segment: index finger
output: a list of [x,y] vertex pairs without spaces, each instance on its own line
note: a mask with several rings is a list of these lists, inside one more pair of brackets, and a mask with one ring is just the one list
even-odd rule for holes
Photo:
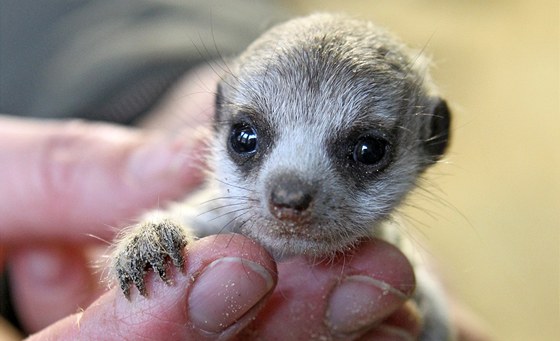
[[[238,340],[244,340],[250,336],[259,339],[283,339],[304,340],[309,339],[354,340],[378,325],[393,313],[399,310],[412,294],[415,288],[415,278],[412,266],[406,257],[398,248],[381,240],[374,239],[361,243],[352,253],[340,255],[340,258],[313,264],[303,257],[289,259],[278,264],[278,284],[268,303],[253,323],[244,331]],[[402,328],[409,328],[405,332],[411,335],[417,330],[418,320]]]
[[168,270],[173,280],[173,285],[165,284],[151,271],[147,273],[146,278],[149,289],[149,298],[142,297],[137,291],[133,291],[130,300],[126,299],[122,292],[115,286],[83,311],[63,319],[30,337],[30,340],[119,340],[123,339],[130,340],[142,339],[147,340],[231,340],[233,335],[252,321],[267,300],[277,281],[276,265],[272,258],[260,245],[240,235],[218,235],[204,238],[190,244],[186,251],[185,273],[173,267]]
[[115,233],[108,226],[139,213],[143,209],[156,205],[166,199],[176,199],[197,185],[202,179],[201,165],[196,154],[196,144],[192,137],[178,135],[172,138],[166,138],[132,129],[107,124],[78,121],[45,121],[0,117],[0,224],[0,233],[3,242],[22,240],[53,238],[82,238],[91,233],[107,237]]

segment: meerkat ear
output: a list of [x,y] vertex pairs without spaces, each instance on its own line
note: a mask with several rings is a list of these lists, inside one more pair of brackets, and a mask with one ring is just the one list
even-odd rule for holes
[[428,138],[424,139],[424,148],[431,162],[435,162],[443,156],[449,143],[450,133],[451,114],[446,101],[438,97],[434,102],[434,104],[431,108]]

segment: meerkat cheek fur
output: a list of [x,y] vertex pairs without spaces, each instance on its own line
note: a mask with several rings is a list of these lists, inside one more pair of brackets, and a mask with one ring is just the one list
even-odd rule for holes
[[[190,198],[166,211],[148,214],[142,222],[124,231],[112,257],[114,270],[123,292],[128,296],[132,284],[145,295],[144,275],[151,267],[165,282],[167,266],[183,267],[183,250],[191,237],[231,231],[241,233],[256,240],[268,249],[277,259],[302,254],[318,259],[349,250],[364,237],[377,236],[400,245],[402,240],[395,228],[387,224],[392,211],[415,185],[418,177],[444,154],[449,138],[450,113],[446,103],[437,92],[427,73],[427,63],[419,53],[409,49],[383,30],[371,23],[337,15],[318,14],[292,20],[273,28],[264,34],[236,59],[228,62],[217,90],[214,133],[210,140],[212,155],[209,161],[211,169],[206,189],[194,197],[210,199],[203,205],[193,204],[197,199]],[[424,316],[423,340],[444,340],[450,337],[446,313],[437,289],[419,264],[416,268],[418,288],[414,298]]]

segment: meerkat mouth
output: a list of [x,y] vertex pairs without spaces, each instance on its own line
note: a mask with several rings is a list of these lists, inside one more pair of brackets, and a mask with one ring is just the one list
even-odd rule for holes
[[308,221],[304,223],[300,223],[281,221],[274,218],[262,218],[253,220],[251,225],[246,224],[242,227],[240,232],[250,236],[267,248],[276,259],[282,259],[293,255],[328,256],[336,253],[342,250],[347,251],[357,244],[360,239],[364,237],[358,233],[353,234],[349,232],[341,235],[337,226],[331,224]]

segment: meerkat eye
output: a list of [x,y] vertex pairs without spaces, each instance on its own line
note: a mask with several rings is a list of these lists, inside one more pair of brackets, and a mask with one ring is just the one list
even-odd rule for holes
[[244,122],[241,123],[237,123],[232,126],[229,141],[231,149],[235,152],[239,154],[250,154],[255,152],[257,148],[257,135],[256,131],[254,127],[248,123]]
[[376,166],[379,171],[387,165],[389,160],[390,144],[385,138],[377,136],[364,136],[359,138],[354,147],[353,156],[354,161],[369,166]]

